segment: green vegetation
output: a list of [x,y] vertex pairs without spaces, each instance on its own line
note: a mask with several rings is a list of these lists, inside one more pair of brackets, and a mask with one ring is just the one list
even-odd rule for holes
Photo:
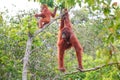
[[[116,63],[120,62],[120,13],[120,9],[119,7],[115,8],[110,7],[109,4],[110,4],[109,0],[105,3],[98,0],[99,5],[95,7],[94,5],[98,5],[93,3],[96,3],[91,1],[93,0],[86,0],[91,8],[88,8],[84,7],[79,10],[75,10],[70,12],[70,14],[74,14],[74,17],[70,18],[73,26],[73,30],[78,38],[84,49],[83,60],[83,64],[85,69],[93,68],[97,66],[106,65],[109,63]],[[57,39],[57,35],[59,27],[59,20],[57,20],[49,26],[47,27],[34,38],[32,43],[31,52],[28,63],[28,71],[27,76],[28,80],[120,80],[120,64],[116,64],[107,66],[94,71],[83,72],[79,72],[79,71],[75,73],[72,72],[76,71],[77,66],[77,62],[75,52],[73,48],[70,50],[66,51],[65,56],[65,65],[67,69],[66,74],[62,73],[57,70],[58,65],[57,62],[57,45],[56,47]],[[8,23],[4,20],[2,16],[6,13],[0,13],[0,80],[21,80],[22,78],[23,59],[25,54],[26,47],[26,43],[28,39],[28,35],[33,34],[37,30],[38,30],[36,19],[32,16],[30,15],[34,15],[34,10],[32,13],[28,13],[23,17],[22,15],[18,14],[20,16],[17,16],[18,21],[13,19],[10,20],[10,24],[8,26]],[[70,1],[68,0],[57,0],[59,4],[60,3],[64,1],[68,8],[76,4],[75,3],[71,3],[75,0],[69,0],[72,1],[67,3],[66,1]],[[114,15],[111,15],[110,9],[114,9]],[[100,8],[100,4],[104,3],[103,4],[104,8]],[[100,14],[105,15],[105,18],[101,18]],[[98,13],[95,13],[96,10],[99,10]]]

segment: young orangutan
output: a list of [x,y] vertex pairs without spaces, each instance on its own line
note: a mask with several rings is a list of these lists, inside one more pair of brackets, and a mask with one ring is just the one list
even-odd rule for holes
[[55,17],[57,9],[57,6],[55,9],[53,13],[49,10],[47,5],[43,4],[41,7],[41,13],[39,14],[35,14],[36,19],[37,17],[41,17],[41,18],[38,23],[39,28],[43,28],[44,25],[50,22],[51,15],[53,17]]

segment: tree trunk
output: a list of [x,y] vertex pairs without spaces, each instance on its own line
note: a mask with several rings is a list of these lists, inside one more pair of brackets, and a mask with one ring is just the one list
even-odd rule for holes
[[22,80],[27,80],[27,70],[29,58],[31,51],[32,44],[33,38],[29,36],[28,37],[28,38],[26,46],[26,50],[23,60],[23,67],[22,76]]

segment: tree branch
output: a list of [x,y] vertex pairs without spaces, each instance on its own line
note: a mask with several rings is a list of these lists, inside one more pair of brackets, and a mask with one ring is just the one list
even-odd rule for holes
[[65,75],[68,75],[73,74],[79,72],[88,72],[97,70],[107,66],[115,65],[116,64],[120,64],[120,62],[115,62],[117,63],[113,63],[105,64],[101,66],[97,66],[93,68],[87,69],[82,69],[84,70],[79,69],[76,71],[69,73],[65,73]]
[[68,75],[74,74],[80,72],[86,72],[95,71],[104,67],[108,66],[117,65],[115,64],[120,64],[120,62],[115,62],[117,63],[113,63],[105,64],[101,66],[97,66],[93,68],[80,70],[80,69],[77,70],[73,72],[68,73],[64,73],[64,74],[58,76],[57,74],[53,80],[56,80],[63,76]]

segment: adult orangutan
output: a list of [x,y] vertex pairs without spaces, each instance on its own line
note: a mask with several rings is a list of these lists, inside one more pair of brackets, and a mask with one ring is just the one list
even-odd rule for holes
[[74,49],[75,49],[78,62],[78,69],[82,70],[83,69],[82,62],[82,57],[83,49],[74,33],[73,34],[71,23],[69,19],[69,15],[67,9],[65,9],[65,13],[63,17],[62,15],[59,31],[58,36],[58,43],[57,41],[58,49],[58,58],[59,70],[63,72],[65,71],[64,62],[64,54],[65,50],[70,49],[68,48],[74,47]]
[[43,4],[41,7],[41,13],[39,14],[35,14],[36,19],[37,17],[41,17],[41,18],[38,23],[39,28],[43,28],[44,25],[50,22],[51,15],[53,17],[55,17],[57,9],[57,6],[55,9],[53,13],[49,10],[47,5]]

